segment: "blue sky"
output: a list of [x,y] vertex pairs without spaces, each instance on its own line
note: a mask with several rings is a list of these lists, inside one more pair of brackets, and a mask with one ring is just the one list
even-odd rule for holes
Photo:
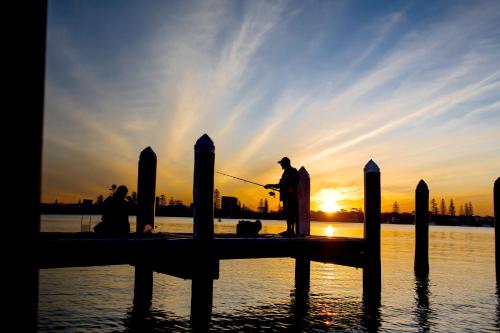
[[[190,202],[192,189],[193,144],[205,132],[214,140],[216,147],[216,169],[262,183],[277,182],[281,173],[277,160],[286,155],[296,167],[305,166],[311,175],[313,208],[319,206],[326,193],[332,193],[342,208],[362,207],[363,166],[372,157],[382,169],[383,208],[388,211],[396,199],[403,210],[412,211],[414,187],[422,177],[427,181],[433,198],[454,199],[456,206],[471,200],[479,213],[492,214],[491,190],[500,168],[500,1],[147,1],[50,1],[49,5],[45,111],[43,201],[73,201],[105,194],[111,183],[126,184],[135,191],[137,179],[137,160],[141,150],[150,145],[158,155],[157,192]],[[224,195],[237,195],[247,206],[254,207],[267,191],[218,176],[215,185]]]

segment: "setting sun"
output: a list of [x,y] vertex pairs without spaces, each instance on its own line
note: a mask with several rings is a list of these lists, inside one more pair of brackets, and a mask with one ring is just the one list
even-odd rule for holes
[[337,202],[336,196],[332,194],[325,194],[322,199],[322,203],[321,204],[320,209],[325,212],[335,212],[339,210],[340,208]]
[[339,197],[339,192],[333,189],[329,189],[327,190],[323,190],[318,193],[319,209],[324,212],[329,212],[327,213],[335,212],[340,210],[340,207],[338,203]]

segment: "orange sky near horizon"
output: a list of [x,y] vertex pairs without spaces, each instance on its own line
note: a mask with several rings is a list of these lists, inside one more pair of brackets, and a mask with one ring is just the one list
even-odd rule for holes
[[[341,210],[364,209],[363,193],[363,165],[360,164],[356,173],[343,169],[341,173],[331,172],[338,177],[315,178],[314,167],[309,167],[308,171],[311,178],[311,210],[328,212]],[[257,209],[260,201],[267,198],[270,210],[278,210],[279,194],[274,198],[268,195],[269,191],[256,186],[215,173],[214,187],[221,192],[221,196],[236,196],[242,204],[251,209]],[[447,209],[452,198],[458,215],[460,205],[472,202],[475,214],[486,215],[493,215],[493,180],[491,186],[491,193],[481,193],[476,190],[460,189],[437,192],[433,190],[432,181],[436,178],[439,186],[439,179],[435,177],[430,177],[431,181],[427,180],[430,191],[430,199],[435,198],[439,205],[441,198],[445,199]],[[401,186],[401,175],[392,179],[381,169],[382,212],[389,212],[393,210],[393,205],[396,200],[401,212],[412,212],[414,208],[414,192],[419,180],[416,176],[413,184]],[[174,193],[169,190],[170,186],[162,177],[165,171],[161,169],[161,159],[159,165],[157,176],[157,196],[164,195],[169,199],[173,197],[189,205],[192,201],[192,176],[193,168],[186,168],[183,179],[177,178],[177,185],[188,186],[189,190]],[[108,196],[111,184],[102,184],[102,188],[94,192],[82,193],[70,193],[51,195],[47,191],[43,193],[42,202],[53,202],[74,203],[84,199],[94,199],[99,195]],[[254,177],[250,174],[231,173],[232,175],[263,184],[278,182],[282,172],[280,166],[272,161],[271,166],[275,170],[262,170],[260,175]],[[118,185],[123,184],[127,185],[130,192],[136,191],[137,175],[137,165],[129,165],[116,172],[119,176],[114,183]],[[217,167],[217,150],[216,153],[216,170],[222,170]],[[409,180],[414,177],[409,176],[403,178]]]

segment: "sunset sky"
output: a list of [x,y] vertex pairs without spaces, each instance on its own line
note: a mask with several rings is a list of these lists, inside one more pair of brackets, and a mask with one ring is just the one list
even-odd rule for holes
[[[131,192],[137,189],[137,164],[140,151],[150,145],[158,157],[157,193],[191,203],[192,197],[194,142],[206,132],[216,145],[216,170],[264,184],[278,182],[282,171],[277,161],[287,155],[297,169],[303,166],[310,172],[312,209],[320,209],[324,200],[331,200],[344,209],[363,207],[363,167],[372,158],[381,169],[383,211],[390,211],[395,200],[403,211],[413,211],[415,186],[421,178],[429,185],[431,198],[453,198],[456,206],[471,201],[477,214],[493,214],[492,194],[493,182],[500,174],[500,1],[122,1],[49,1],[47,44],[45,118],[42,202],[75,202],[107,193],[111,184],[126,184]],[[237,196],[247,207],[255,208],[268,190],[216,174],[215,185],[223,195]],[[278,201],[269,197],[270,209],[276,209]]]

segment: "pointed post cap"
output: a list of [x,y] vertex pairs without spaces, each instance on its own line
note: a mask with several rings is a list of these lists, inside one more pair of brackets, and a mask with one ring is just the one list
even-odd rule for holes
[[499,187],[500,185],[500,177],[498,177],[495,182],[494,185],[495,187]]
[[428,190],[428,187],[426,183],[423,179],[421,179],[418,184],[416,189],[419,190]]
[[195,149],[214,149],[214,143],[210,137],[205,133],[196,141],[195,145]]
[[141,160],[148,159],[152,159],[156,160],[157,157],[155,153],[151,147],[149,145],[148,147],[141,151],[139,159]]
[[380,173],[380,170],[377,164],[371,159],[370,160],[366,165],[365,164],[364,171],[366,173]]
[[309,178],[309,174],[305,168],[305,167],[302,166],[298,171],[300,176],[302,177],[306,177]]

